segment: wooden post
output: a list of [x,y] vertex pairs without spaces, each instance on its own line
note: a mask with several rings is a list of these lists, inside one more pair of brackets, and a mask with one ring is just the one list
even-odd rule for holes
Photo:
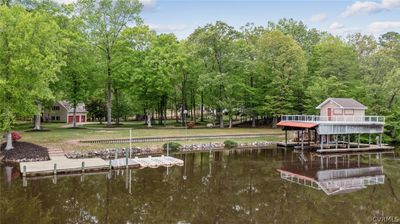
[[132,158],[132,129],[130,129],[130,137],[129,144],[130,142],[129,147],[129,158]]
[[112,165],[111,160],[110,158],[109,163],[109,169],[110,171],[112,167],[111,163]]
[[53,172],[55,176],[57,173],[57,165],[58,164],[54,163],[54,169]]
[[118,159],[118,149],[116,149],[115,152],[115,159]]
[[369,133],[369,141],[368,143],[370,146],[371,142],[371,133]]
[[128,158],[129,160],[128,156],[128,152],[127,149],[125,155],[126,153],[126,161],[125,159],[126,165],[126,169],[128,169]]
[[23,177],[26,177],[26,166],[24,164],[23,169]]
[[[298,129],[297,134],[297,135],[298,141],[300,137],[300,131]],[[298,142],[297,146],[298,144],[299,146],[299,141]]]
[[379,146],[382,146],[382,136],[383,138],[382,133],[380,133],[379,144]]
[[288,137],[287,133],[288,135],[287,130],[285,127],[285,147],[287,147]]
[[301,131],[302,135],[301,138],[302,136],[301,143],[301,149],[303,153],[304,149],[304,130]]
[[320,158],[321,168],[322,170],[324,168],[323,163],[323,158],[321,154]]
[[360,154],[358,154],[358,168],[360,165]]
[[323,135],[320,135],[320,145],[322,151],[323,149]]
[[348,149],[350,149],[350,134],[348,134]]
[[335,160],[336,170],[338,167],[338,157],[336,155]]
[[86,162],[82,161],[82,167],[81,168],[83,174],[85,171],[85,163]]
[[338,149],[338,135],[335,135],[335,149]]
[[213,157],[212,152],[212,145],[210,141],[209,146],[209,156],[210,158]]
[[360,134],[358,134],[358,138],[357,147],[360,148]]

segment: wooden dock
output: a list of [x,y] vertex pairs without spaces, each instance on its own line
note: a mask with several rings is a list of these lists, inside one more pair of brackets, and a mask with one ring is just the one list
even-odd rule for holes
[[20,172],[25,176],[48,175],[52,175],[66,173],[82,172],[80,173],[99,171],[103,170],[126,168],[126,164],[128,163],[128,168],[156,168],[162,166],[166,167],[170,167],[175,165],[182,166],[184,163],[184,161],[173,157],[163,155],[158,157],[154,157],[140,158],[136,157],[132,159],[120,158],[106,161],[100,158],[71,159],[64,156],[59,155],[57,156],[51,156],[49,161],[25,162],[20,162]]
[[64,156],[51,156],[51,159],[47,161],[27,162],[20,162],[20,170],[23,175],[29,176],[40,175],[44,175],[61,173],[72,172],[81,172],[97,170],[102,170],[109,169],[109,163],[103,159],[97,158],[75,159],[69,159]]

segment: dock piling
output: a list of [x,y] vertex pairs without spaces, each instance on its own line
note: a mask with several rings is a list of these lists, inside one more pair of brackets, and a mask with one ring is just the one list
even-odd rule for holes
[[23,177],[26,177],[26,166],[23,166]]
[[86,162],[82,161],[82,168],[81,169],[83,174],[85,171],[85,163]]
[[130,129],[130,135],[129,144],[130,142],[129,147],[129,158],[132,158],[132,129]]
[[169,143],[167,143],[167,156],[169,156]]
[[54,169],[53,172],[55,176],[57,173],[57,165],[58,164],[54,163]]
[[212,145],[210,141],[209,146],[209,157],[212,158],[213,157],[212,152]]

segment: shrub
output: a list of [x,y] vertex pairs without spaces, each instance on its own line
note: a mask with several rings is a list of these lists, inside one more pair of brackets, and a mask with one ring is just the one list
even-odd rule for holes
[[179,143],[175,142],[171,142],[163,144],[163,150],[165,151],[167,150],[167,146],[169,143],[169,151],[177,151],[183,146]]
[[12,132],[11,134],[13,142],[14,141],[16,141],[22,138],[20,134],[17,132]]
[[187,121],[187,128],[190,129],[194,128],[195,127],[195,123],[193,121],[189,121],[188,123]]
[[238,145],[238,143],[232,140],[225,140],[224,143],[224,148],[230,149],[232,148],[236,148]]

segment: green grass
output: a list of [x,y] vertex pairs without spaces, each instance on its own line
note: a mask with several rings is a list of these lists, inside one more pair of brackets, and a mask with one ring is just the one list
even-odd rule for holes
[[[119,127],[109,128],[105,128],[104,124],[89,124],[76,129],[66,127],[66,123],[44,123],[42,127],[49,131],[37,132],[26,132],[26,130],[31,130],[32,124],[22,123],[17,125],[16,130],[20,132],[22,136],[21,141],[25,141],[49,147],[60,148],[64,150],[88,150],[117,147],[126,147],[130,144],[88,144],[79,143],[79,140],[102,139],[129,138],[129,129],[132,128],[132,137],[176,136],[197,135],[212,135],[235,134],[275,134],[274,136],[263,138],[245,138],[235,139],[235,141],[240,143],[244,142],[265,141],[281,141],[283,138],[283,132],[279,129],[257,128],[226,128],[222,129],[216,128],[202,128],[188,129],[177,127],[160,127],[146,128],[141,121],[125,123]],[[184,141],[176,141],[182,144],[204,143],[211,142],[222,142],[228,138],[214,139],[208,139],[204,139]],[[146,142],[144,143],[136,143],[133,145],[141,147],[145,146],[160,147],[166,142]]]

